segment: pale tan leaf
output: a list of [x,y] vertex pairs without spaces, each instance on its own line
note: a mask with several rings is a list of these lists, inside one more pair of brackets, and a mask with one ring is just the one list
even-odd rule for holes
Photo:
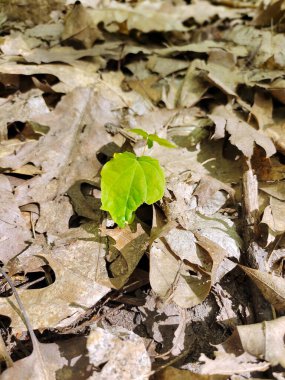
[[259,188],[266,193],[282,201],[285,201],[285,183],[283,182],[275,182],[273,183],[268,183],[262,184]]
[[211,283],[213,284],[218,281],[226,274],[224,271],[225,268],[221,268],[221,265],[223,261],[229,254],[227,251],[218,244],[206,237],[202,235],[198,232],[195,232],[195,236],[197,239],[197,244],[207,251],[212,261],[211,273]]
[[216,194],[219,190],[223,190],[229,194],[233,199],[234,195],[234,191],[231,186],[228,185],[212,177],[204,175],[201,179],[194,193],[198,198],[198,205],[203,207]]
[[12,187],[8,179],[4,175],[0,175],[0,190],[1,194],[0,207],[0,260],[4,263],[18,254],[27,247],[32,237],[31,232],[22,215],[17,202],[12,191]]
[[38,342],[31,355],[14,363],[13,367],[8,368],[1,376],[1,380],[29,379],[30,380],[57,380],[56,372],[61,369],[64,365],[68,365],[68,360],[62,356],[58,346],[54,343],[44,344]]
[[266,371],[269,367],[269,363],[265,362],[260,362],[253,356],[247,353],[243,353],[240,357],[230,353],[215,351],[215,359],[210,359],[203,354],[200,356],[199,360],[205,362],[201,368],[201,373],[207,375],[219,374],[220,375],[226,375],[241,374],[249,372],[258,371]]

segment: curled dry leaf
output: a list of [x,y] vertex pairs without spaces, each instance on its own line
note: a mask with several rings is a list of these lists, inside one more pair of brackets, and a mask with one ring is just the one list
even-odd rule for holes
[[251,325],[237,326],[237,329],[242,346],[245,351],[259,358],[265,359],[268,362],[273,366],[280,364],[285,368],[285,349],[284,345],[285,327],[285,317],[281,317],[271,321],[265,321],[261,323]]
[[276,276],[272,274],[262,272],[258,270],[249,268],[241,265],[239,265],[242,269],[251,279],[261,291],[265,299],[274,306],[277,310],[284,311],[285,309],[285,279],[281,277]]

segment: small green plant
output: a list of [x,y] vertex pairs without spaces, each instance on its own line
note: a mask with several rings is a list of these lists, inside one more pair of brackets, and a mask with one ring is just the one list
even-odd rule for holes
[[[139,157],[129,152],[115,153],[113,158],[105,164],[101,172],[101,200],[102,204],[101,209],[109,212],[115,223],[122,228],[133,222],[135,216],[135,212],[142,203],[152,204],[161,199],[164,193],[165,187],[165,176],[163,168],[160,165],[158,160],[145,155]],[[165,139],[161,138],[154,134],[149,134],[145,131],[141,129],[131,129],[130,131],[143,137],[149,149],[152,147],[154,142],[169,148],[173,148],[176,146]]]

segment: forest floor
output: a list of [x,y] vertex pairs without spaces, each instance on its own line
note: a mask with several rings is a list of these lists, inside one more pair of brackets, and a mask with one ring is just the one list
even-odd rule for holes
[[[285,379],[285,283],[284,274],[285,242],[285,0],[258,1],[226,0],[143,0],[139,1],[83,0],[74,4],[69,0],[0,1],[0,264],[0,378],[6,380],[76,379],[141,380],[145,379],[166,380]],[[152,205],[143,204],[138,208],[134,222],[121,229],[101,207],[101,168],[117,153],[126,151],[157,159],[165,172],[166,184],[163,198]],[[170,141],[175,147],[169,148],[156,143],[146,151],[143,138],[130,130],[137,129]]]

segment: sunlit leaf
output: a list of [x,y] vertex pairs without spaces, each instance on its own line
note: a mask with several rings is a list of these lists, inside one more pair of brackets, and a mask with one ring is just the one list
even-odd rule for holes
[[138,207],[144,203],[151,204],[161,199],[164,193],[165,181],[164,173],[157,160],[147,156],[136,157],[133,153],[127,152],[116,154],[103,168],[101,174],[102,178],[101,183],[101,187],[102,193],[101,198],[102,204],[101,209],[109,212],[114,221],[121,227],[124,227],[126,223],[131,223],[134,218],[134,213]]
[[137,128],[132,128],[134,129],[130,129],[130,132],[132,132],[143,137],[146,141],[148,139],[149,135],[147,132],[141,129]]
[[148,148],[152,148],[153,144],[153,142],[155,142],[162,146],[170,148],[174,148],[177,146],[166,139],[160,137],[155,134],[149,134],[145,131],[143,129],[135,128],[134,128],[129,130],[132,132],[141,136],[147,141],[147,144]]
[[150,134],[148,138],[150,138],[148,139],[154,142],[157,142],[159,145],[170,148],[175,148],[176,146],[176,145],[168,141],[167,139],[161,138],[155,134]]

